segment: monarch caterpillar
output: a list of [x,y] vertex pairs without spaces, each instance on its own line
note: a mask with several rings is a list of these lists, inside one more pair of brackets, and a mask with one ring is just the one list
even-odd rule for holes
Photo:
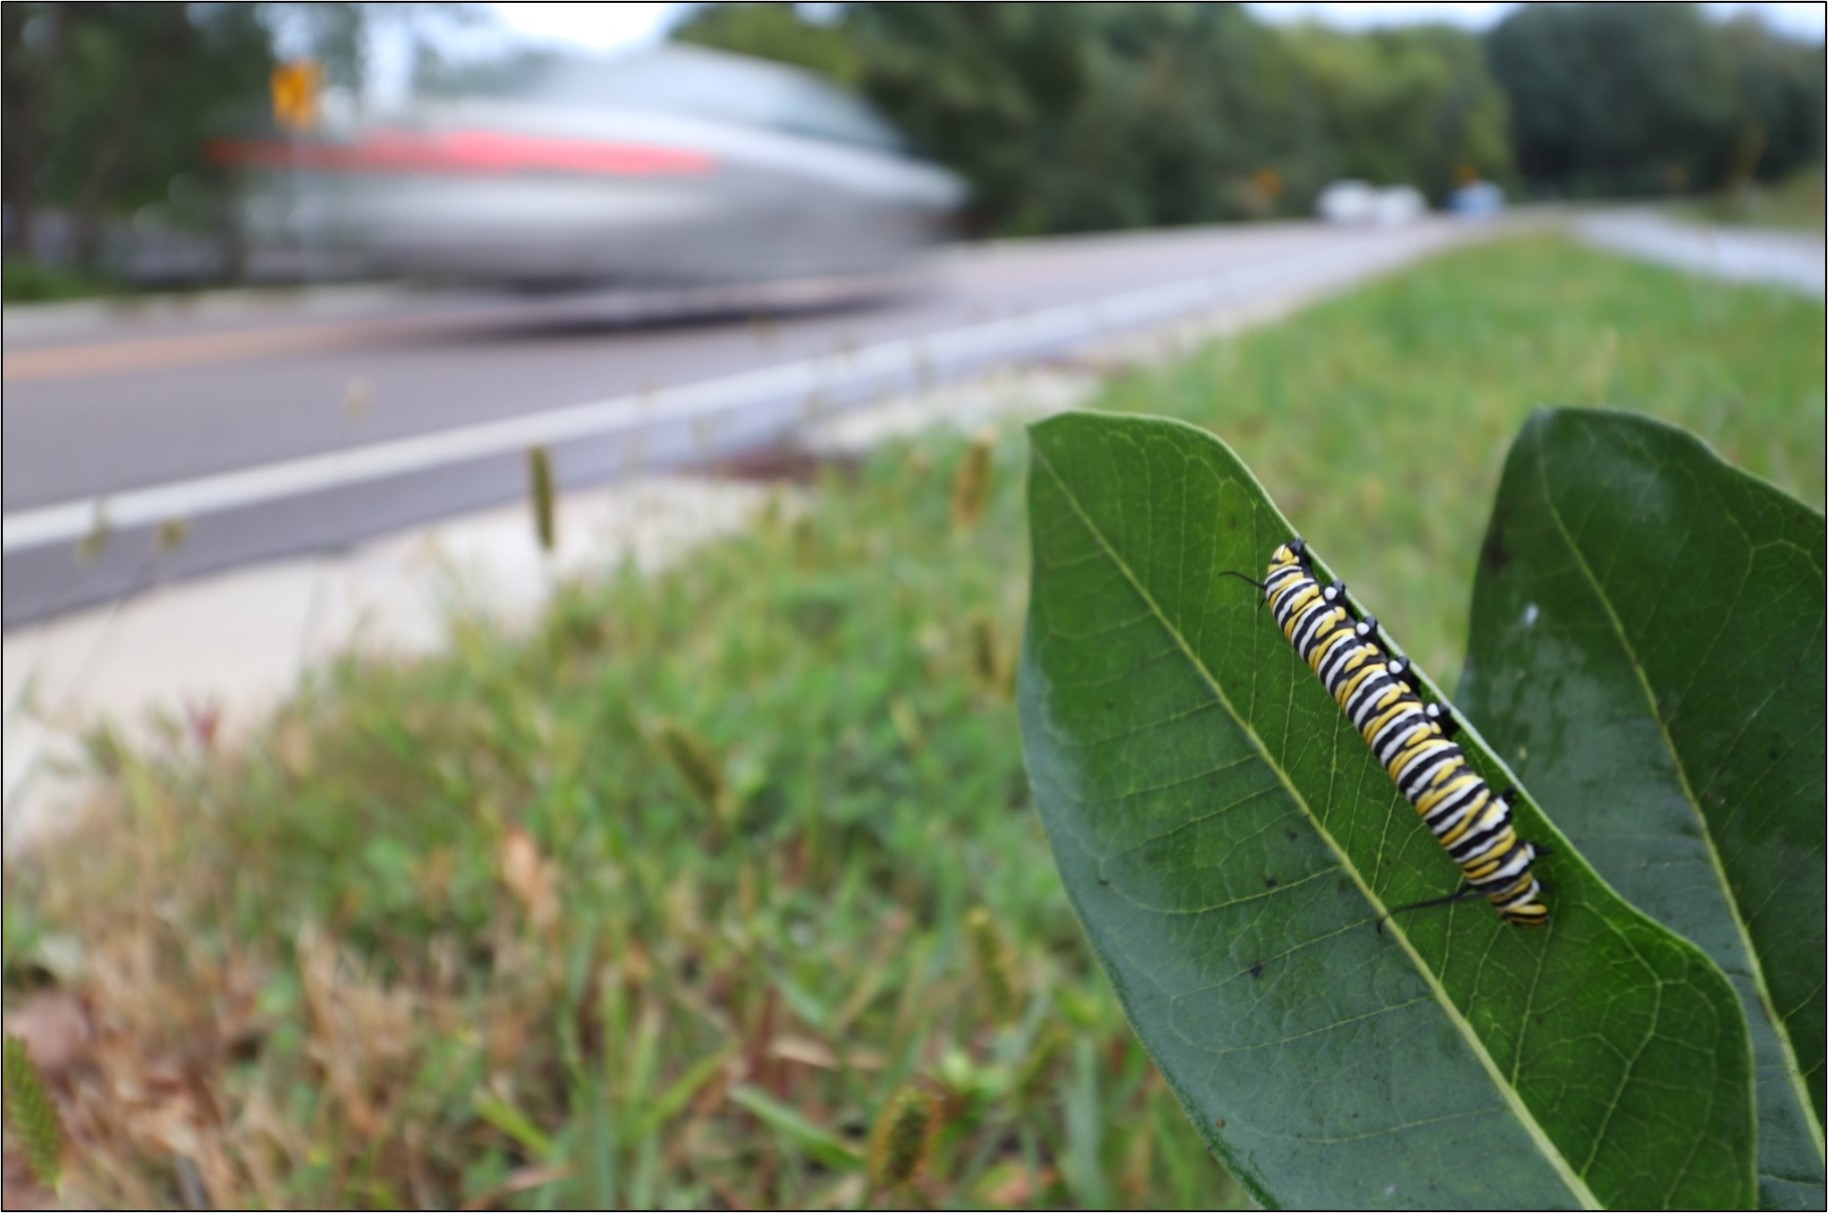
[[1285,636],[1321,679],[1401,791],[1462,872],[1465,882],[1460,892],[1419,905],[1436,904],[1475,895],[1485,897],[1506,921],[1516,925],[1543,925],[1550,917],[1531,867],[1539,852],[1533,844],[1519,839],[1512,825],[1510,804],[1467,764],[1463,749],[1448,739],[1455,722],[1440,704],[1422,704],[1407,661],[1389,656],[1377,639],[1376,617],[1354,620],[1347,605],[1343,581],[1322,589],[1313,575],[1304,542],[1297,538],[1276,548],[1263,583],[1232,573],[1259,586]]

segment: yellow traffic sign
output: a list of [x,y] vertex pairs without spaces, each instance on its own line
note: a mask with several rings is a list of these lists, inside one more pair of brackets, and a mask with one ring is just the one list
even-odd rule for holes
[[281,127],[295,131],[307,131],[315,128],[319,120],[319,98],[322,74],[321,67],[315,60],[302,59],[276,65],[271,76],[271,89],[274,118]]

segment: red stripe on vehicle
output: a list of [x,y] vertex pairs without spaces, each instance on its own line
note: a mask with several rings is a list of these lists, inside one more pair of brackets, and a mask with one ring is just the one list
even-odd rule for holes
[[379,129],[353,143],[217,140],[207,147],[208,156],[215,164],[351,172],[413,172],[487,175],[538,172],[623,176],[707,174],[715,167],[714,158],[702,152],[644,144],[518,135],[482,130],[463,130],[425,134]]

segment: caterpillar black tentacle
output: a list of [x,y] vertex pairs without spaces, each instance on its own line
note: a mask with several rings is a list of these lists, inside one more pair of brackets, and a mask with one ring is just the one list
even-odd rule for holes
[[1451,710],[1442,703],[1428,704],[1425,710],[1429,717],[1440,729],[1444,737],[1452,738],[1459,730],[1459,722]]
[[1446,704],[1422,704],[1415,674],[1406,660],[1391,657],[1378,639],[1378,626],[1373,616],[1354,621],[1342,581],[1323,588],[1314,577],[1304,541],[1295,538],[1274,551],[1265,578],[1259,585],[1279,627],[1322,681],[1432,833],[1460,869],[1466,884],[1458,892],[1398,909],[1448,903],[1472,896],[1484,896],[1505,920],[1516,925],[1543,925],[1551,917],[1532,865],[1543,850],[1518,838],[1511,821],[1510,790],[1498,795],[1467,763],[1463,749],[1449,739],[1459,724]]

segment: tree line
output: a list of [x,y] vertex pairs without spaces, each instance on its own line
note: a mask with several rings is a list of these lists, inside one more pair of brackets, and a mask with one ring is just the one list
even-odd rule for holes
[[32,248],[32,229],[43,212],[55,210],[69,219],[72,259],[83,266],[96,262],[104,222],[152,207],[178,226],[206,229],[223,222],[225,198],[212,179],[203,148],[215,134],[262,129],[270,120],[269,83],[282,35],[321,63],[327,83],[354,89],[362,85],[369,32],[380,21],[409,25],[427,13],[474,20],[474,6],[460,4],[254,3],[10,2],[0,5],[0,193],[5,205],[4,243],[8,253]]
[[[1324,183],[1342,177],[1415,185],[1438,204],[1457,184],[1479,177],[1532,197],[1636,196],[1711,191],[1784,175],[1823,159],[1824,48],[1780,37],[1750,18],[1717,23],[1689,4],[1528,4],[1482,35],[1437,25],[1348,33],[1315,25],[1272,26],[1237,4],[856,3],[831,6],[705,4],[689,9],[672,38],[807,66],[865,94],[926,154],[959,170],[972,184],[977,229],[1013,235],[1307,214]],[[277,31],[288,26],[341,84],[361,83],[365,28],[416,11],[474,11],[474,5],[9,3],[0,8],[0,147],[8,250],[27,248],[34,217],[51,208],[72,216],[77,260],[93,260],[102,222],[149,205],[202,225],[219,205],[200,150],[209,135],[264,116]]]
[[673,32],[675,39],[797,63],[836,78],[865,94],[928,154],[962,172],[975,186],[977,218],[989,231],[1035,233],[1305,214],[1325,182],[1344,177],[1414,185],[1439,204],[1458,183],[1485,178],[1533,198],[1635,196],[1712,191],[1785,175],[1823,159],[1824,49],[1779,36],[1750,16],[1717,23],[1692,4],[1548,4],[1523,6],[1482,36],[1439,24],[1346,33],[1315,24],[1271,25],[1234,4],[855,3],[817,21],[795,4],[703,5]]

